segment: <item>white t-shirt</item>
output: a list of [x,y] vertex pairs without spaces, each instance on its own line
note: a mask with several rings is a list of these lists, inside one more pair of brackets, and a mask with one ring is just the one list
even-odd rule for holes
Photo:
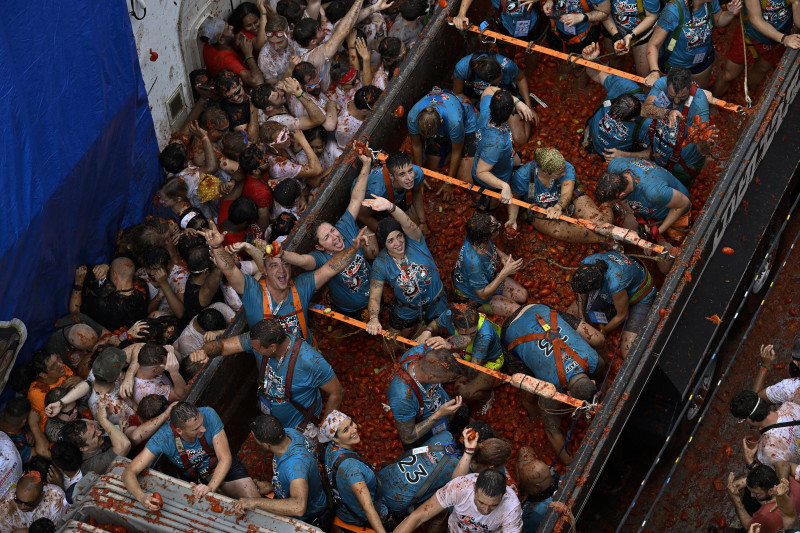
[[[763,434],[759,440],[757,458],[760,463],[772,466],[779,461],[800,462],[800,455],[798,448],[800,444],[800,425],[773,429]],[[778,409],[778,423],[800,420],[800,405],[786,401]]]
[[325,51],[319,46],[309,50],[309,49],[298,46],[298,55],[301,57],[302,61],[310,63],[316,67],[320,76],[320,80],[322,92],[325,92],[329,89],[331,80],[330,76],[331,60],[325,55]]
[[800,404],[800,378],[790,378],[781,381],[778,383],[766,388],[765,393],[769,401],[774,404],[781,404],[787,402],[798,404]]
[[69,505],[66,500],[64,490],[52,484],[45,484],[43,488],[43,496],[38,506],[32,512],[23,512],[13,501],[16,494],[16,490],[8,490],[0,501],[0,531],[11,532],[16,529],[29,527],[34,521],[40,518],[48,518],[56,525],[60,519],[69,510]]
[[350,114],[346,105],[341,108],[338,116],[337,127],[335,134],[335,138],[338,146],[343,150],[345,149],[347,145],[353,138],[363,123],[363,122]]
[[259,52],[258,61],[259,68],[267,80],[272,79],[282,79],[289,66],[289,61],[292,55],[299,55],[297,43],[291,39],[288,39],[288,43],[285,49],[278,53],[268,42],[263,46]]
[[[194,317],[186,327],[173,345],[180,360],[186,357],[203,346],[203,334],[198,331],[194,326],[196,317]],[[207,307],[218,310],[224,317],[226,324],[230,324],[235,316],[235,311],[223,302],[216,302]]]
[[[122,372],[114,384],[114,389],[108,393],[97,393],[92,385],[88,403],[90,408],[95,419],[97,419],[97,413],[100,405],[105,405],[108,418],[114,425],[128,425],[130,417],[136,413],[130,400],[121,398],[119,394],[120,390],[120,385],[124,377]],[[87,378],[92,384],[96,378],[91,370]]]
[[159,394],[169,401],[169,396],[172,389],[172,386],[166,376],[163,374],[156,378],[147,380],[136,377],[134,380],[133,401],[138,405],[144,397],[153,394]]
[[436,492],[436,499],[443,508],[453,508],[448,520],[448,528],[451,533],[521,532],[522,527],[522,513],[519,500],[511,487],[506,487],[506,492],[501,501],[500,505],[488,515],[482,515],[474,505],[475,484],[479,473],[462,476],[452,480]]
[[300,123],[299,119],[288,113],[279,113],[274,115],[268,116],[260,109],[258,111],[258,117],[259,125],[262,125],[266,122],[271,121],[276,122],[288,128],[291,133],[300,129]]
[[5,432],[0,432],[0,497],[2,497],[8,490],[22,475],[22,461],[16,446],[9,436]]

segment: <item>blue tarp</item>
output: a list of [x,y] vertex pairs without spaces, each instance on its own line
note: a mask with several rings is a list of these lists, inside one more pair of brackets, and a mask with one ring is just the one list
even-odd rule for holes
[[28,340],[16,364],[27,362],[33,350],[43,345],[54,321],[66,313],[75,268],[81,264],[94,264],[108,261],[119,229],[141,220],[152,208],[151,199],[162,176],[157,163],[158,148],[126,4],[120,1],[75,0],[68,3],[36,0],[29,2],[0,2],[0,15],[4,28],[0,41],[0,130],[2,134],[2,190],[0,208],[6,230],[0,234],[0,321],[19,317],[28,327]]

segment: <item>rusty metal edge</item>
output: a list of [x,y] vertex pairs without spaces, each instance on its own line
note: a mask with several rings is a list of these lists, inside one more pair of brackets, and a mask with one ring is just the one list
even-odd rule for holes
[[[707,259],[715,250],[733,214],[739,207],[742,199],[773,137],[800,88],[800,70],[797,50],[787,50],[767,83],[769,88],[763,93],[757,105],[758,109],[747,123],[701,213],[685,242],[681,254],[658,294],[644,328],[621,367],[601,407],[589,428],[555,500],[571,507],[576,518],[579,516],[644,387],[663,354],[659,351],[670,337],[668,333],[689,300],[695,282],[699,279]],[[561,515],[550,508],[542,521],[538,531],[549,532],[556,528]],[[666,309],[670,315],[661,320],[658,309]],[[687,281],[684,275],[687,271],[693,273],[694,281]]]

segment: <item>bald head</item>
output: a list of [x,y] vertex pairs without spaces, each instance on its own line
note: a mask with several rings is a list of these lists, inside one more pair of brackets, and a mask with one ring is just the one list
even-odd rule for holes
[[31,504],[33,504],[26,507],[34,507],[39,504],[38,500],[42,494],[43,490],[43,484],[37,471],[24,476],[17,482],[16,493],[17,500]]
[[530,446],[522,446],[519,451],[517,458],[516,469],[517,479],[520,486],[524,491],[530,494],[539,492],[553,483],[553,479],[548,465],[542,461],[536,458],[535,451]]
[[97,334],[94,329],[86,324],[75,324],[68,329],[66,337],[70,345],[79,350],[88,351],[94,346],[98,339]]
[[133,261],[131,259],[124,257],[118,257],[111,262],[110,269],[111,273],[124,279],[132,279],[135,269]]

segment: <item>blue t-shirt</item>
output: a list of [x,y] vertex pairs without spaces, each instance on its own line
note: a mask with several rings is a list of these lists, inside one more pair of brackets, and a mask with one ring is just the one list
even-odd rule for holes
[[[710,119],[708,100],[705,91],[698,88],[691,103],[686,119],[678,122],[675,127],[670,128],[667,119],[656,119],[652,150],[654,162],[662,166],[667,165],[674,151],[674,147],[677,142],[678,128],[682,125],[684,129],[684,135],[688,135],[688,128],[692,125],[695,115],[699,115],[704,123]],[[685,163],[699,171],[702,167],[703,157],[698,150],[695,143],[687,143],[681,151],[681,157]],[[655,105],[662,108],[671,109],[671,105],[667,95],[667,84],[666,77],[661,77],[654,85],[649,94],[656,97]],[[682,164],[678,161],[673,168],[681,168]],[[676,110],[682,110],[684,105],[680,105]]]
[[[563,364],[567,384],[573,376],[585,373],[578,363],[565,351],[561,352],[563,363],[556,362],[554,356],[554,349],[551,343],[544,339],[523,342],[507,352],[514,358],[523,362],[536,378],[552,383],[562,393],[566,392],[559,379],[557,365]],[[502,339],[503,345],[507,347],[517,338],[530,334],[545,333],[537,318],[537,314],[543,318],[546,324],[550,324],[551,309],[543,304],[532,304],[508,326]],[[567,322],[559,313],[557,325],[561,339],[582,358],[587,361],[588,373],[594,372],[597,367],[598,359],[597,353]]]
[[[624,31],[624,33],[631,33],[638,25],[640,21],[638,13],[637,0],[613,0],[610,2],[611,14],[617,28]],[[660,0],[642,0],[644,10],[652,14],[659,14],[661,7]]]
[[[649,142],[649,127],[652,120],[640,118],[630,121],[622,121],[616,120],[609,115],[610,103],[612,99],[627,93],[634,95],[641,101],[645,101],[645,94],[637,83],[615,75],[608,75],[603,83],[606,90],[606,99],[603,105],[595,113],[589,123],[593,146],[596,153],[603,155],[605,150],[616,148],[625,151],[630,151],[634,142],[638,142],[646,146]],[[634,138],[637,120],[641,120],[638,135]]]
[[[655,221],[663,221],[667,216],[670,209],[666,206],[672,199],[674,193],[673,189],[680,192],[689,198],[689,193],[686,186],[665,169],[647,160],[628,158],[615,158],[608,164],[608,173],[619,173],[630,172],[633,178],[634,188],[625,198],[636,215]],[[689,211],[690,205],[686,206],[684,213]]]
[[480,159],[492,166],[490,173],[504,182],[509,183],[512,177],[514,152],[511,133],[507,122],[499,127],[487,124],[490,118],[488,110],[488,104],[492,97],[488,95],[481,99],[481,110],[478,123],[483,124],[479,130],[477,147],[472,170],[473,179],[477,185],[496,191],[500,189],[488,186],[477,178],[477,169]]
[[557,30],[565,34],[574,36],[580,35],[589,30],[593,23],[589,22],[581,22],[574,26],[568,27],[559,21],[560,17],[567,14],[588,14],[591,10],[592,5],[596,6],[601,4],[603,0],[588,0],[589,12],[584,7],[584,0],[554,0],[553,7],[553,17]]
[[418,114],[428,106],[433,106],[441,119],[441,124],[435,136],[449,138],[450,142],[459,143],[463,142],[466,133],[474,133],[477,129],[477,113],[471,104],[462,100],[449,91],[440,90],[430,92],[415,104],[407,115],[407,123],[409,134],[413,136],[419,134],[417,123]]
[[[453,74],[454,78],[464,82],[465,90],[472,90],[479,98],[485,89],[491,86],[497,86],[506,90],[514,90],[514,80],[519,74],[519,68],[512,60],[499,54],[493,54],[500,66],[502,71],[502,78],[498,84],[493,84],[486,80],[480,79],[474,71],[470,80],[469,63],[476,54],[469,54],[457,62]],[[480,56],[489,54],[477,54]]]
[[[390,382],[387,393],[388,403],[392,409],[393,418],[398,421],[415,421],[420,407],[417,395],[400,375],[400,373],[410,372],[409,367],[411,360],[401,364],[401,368],[395,375]],[[422,385],[415,381],[411,372],[410,374],[423,400],[422,420],[427,419],[443,405],[451,399],[440,384],[432,384]],[[429,438],[431,434],[435,435],[448,429],[447,418],[442,418],[432,429],[429,433],[421,437],[420,440]],[[401,360],[405,359],[411,356],[422,355],[426,346],[423,343],[406,351]]]
[[[484,318],[483,322],[476,332],[473,338],[473,343],[470,355],[473,361],[479,360],[485,363],[493,362],[502,356],[502,346],[496,330],[488,319]],[[452,312],[448,310],[437,318],[437,324],[442,328],[447,331],[450,336],[458,334],[454,326],[452,319]]]
[[660,57],[664,57],[668,53],[667,48],[672,38],[673,31],[680,25],[680,10],[683,9],[683,26],[673,50],[668,59],[669,66],[681,66],[690,69],[705,62],[713,52],[712,32],[713,26],[713,15],[721,11],[718,0],[712,0],[710,4],[705,3],[693,12],[691,18],[683,0],[671,0],[662,10],[657,21],[657,25],[668,33],[660,52]]
[[526,38],[530,32],[534,29],[538,18],[536,12],[516,0],[506,0],[504,9],[501,0],[492,0],[492,5],[499,15],[500,19],[502,25],[509,34],[518,38]]
[[[452,435],[447,430],[429,438],[421,447],[410,450],[408,456],[385,466],[377,473],[382,486],[384,502],[389,509],[395,512],[405,512],[409,506],[415,494],[433,472],[439,463],[444,460],[445,464],[427,490],[414,504],[418,505],[430,498],[436,491],[450,481],[453,472],[459,460]],[[428,451],[426,446],[441,445],[449,448],[443,451]]]
[[[564,182],[575,181],[576,172],[574,166],[570,163],[566,161],[565,175],[556,179],[552,180],[550,187],[546,187],[538,177],[538,164],[533,160],[520,166],[514,173],[511,184],[512,191],[522,196],[525,201],[536,205],[543,208],[548,208],[554,205],[560,199],[561,193],[561,187]],[[532,197],[530,187],[531,183],[534,185],[533,195]]]
[[[485,288],[496,276],[497,272],[503,268],[495,244],[490,241],[488,253],[484,254],[479,253],[466,237],[453,268],[453,279],[455,287],[468,298],[485,304],[490,302],[491,297],[484,299],[479,298],[476,291]],[[501,294],[503,284],[497,289]]]
[[[300,310],[295,307],[291,288],[284,301],[279,304],[268,294],[270,301],[269,307],[272,311],[274,319],[278,321],[289,334],[302,336],[299,317],[300,312],[305,315],[305,322],[308,335],[307,341],[313,343],[308,312],[307,311],[310,300],[317,291],[314,272],[306,272],[293,279],[299,298]],[[250,328],[265,318],[263,302],[263,295],[262,285],[251,276],[244,274],[245,287],[241,298],[248,323]]]
[[[161,426],[146,444],[146,449],[157,456],[162,453],[174,464],[183,471],[184,466],[176,446],[176,441],[170,423]],[[207,474],[210,466],[210,458],[203,449],[199,437],[194,442],[189,443],[181,439],[190,464],[201,475]],[[203,425],[206,429],[204,436],[209,446],[213,449],[213,437],[224,429],[223,424],[215,410],[210,407],[198,407],[203,417]]]
[[334,473],[332,469],[337,459],[343,455],[353,455],[353,451],[340,447],[332,442],[326,446],[324,462],[329,480],[335,475],[337,491],[344,504],[337,509],[336,516],[348,524],[370,526],[365,512],[351,488],[355,484],[362,481],[366,483],[375,509],[383,520],[387,516],[388,510],[382,498],[382,491],[379,491],[379,483],[375,472],[361,460],[354,458],[347,458],[341,461],[338,470]]
[[539,525],[544,517],[553,498],[551,497],[541,502],[532,502],[524,499],[521,503],[523,528],[522,526],[522,533],[535,533],[538,529]]
[[[383,166],[379,166],[371,170],[368,177],[367,186],[365,194],[365,199],[372,199],[373,195],[391,200],[387,192],[386,184],[383,175]],[[407,190],[402,188],[396,189],[393,188],[394,196],[394,203],[403,210],[407,209],[409,206],[406,201],[406,194]],[[424,179],[424,174],[421,168],[417,165],[413,165],[414,176],[413,189],[421,185]],[[353,189],[357,180],[354,180],[350,190]]]
[[290,490],[290,483],[297,479],[305,479],[308,484],[308,497],[305,515],[298,518],[303,521],[317,516],[323,512],[328,504],[320,473],[316,448],[303,434],[293,429],[286,429],[286,435],[293,441],[281,457],[273,456],[273,476],[272,480],[276,499],[285,499],[291,497]]
[[[789,4],[784,0],[761,0],[761,10],[763,19],[777,30],[782,33],[786,34],[790,33],[793,20],[793,14]],[[748,36],[755,42],[766,45],[775,44],[775,41],[765,36],[754,28],[752,24],[746,16],[745,19],[745,30]],[[743,10],[747,13],[746,7],[743,2]]]
[[[642,264],[621,253],[613,251],[593,254],[582,260],[581,264],[590,265],[599,261],[608,265],[602,285],[595,294],[601,301],[610,306],[614,306],[613,295],[625,290],[628,297],[632,296],[647,278],[647,272]],[[640,301],[649,304],[655,297],[655,290],[654,286],[645,298]],[[590,298],[594,298],[594,293]]]
[[[294,428],[301,423],[304,417],[286,398],[285,382],[290,358],[295,342],[302,342],[293,374],[291,396],[292,400],[310,409],[319,417],[323,407],[320,387],[325,385],[335,377],[335,373],[323,356],[310,345],[296,337],[289,335],[290,341],[289,350],[281,363],[276,358],[269,358],[264,374],[257,379],[263,381],[265,396],[260,397],[261,408],[263,412],[270,413],[281,421],[283,427]],[[251,344],[249,332],[238,336],[243,351],[251,353],[256,357],[257,367],[260,370],[262,363],[262,355],[254,351]]]
[[[349,265],[341,272],[332,278],[327,284],[330,290],[332,300],[336,307],[347,313],[357,312],[367,307],[369,296],[369,287],[370,265],[363,253],[360,249]],[[345,211],[344,215],[340,218],[335,227],[341,234],[345,248],[352,246],[359,230],[355,221],[349,211]],[[314,258],[316,268],[320,268],[333,256],[327,252],[315,249],[309,253]]]
[[397,314],[401,319],[408,320],[421,316],[419,310],[433,301],[443,289],[438,270],[423,237],[418,242],[406,236],[405,256],[400,267],[384,248],[373,262],[371,279],[389,283],[394,290],[395,298],[407,305],[396,305]]

